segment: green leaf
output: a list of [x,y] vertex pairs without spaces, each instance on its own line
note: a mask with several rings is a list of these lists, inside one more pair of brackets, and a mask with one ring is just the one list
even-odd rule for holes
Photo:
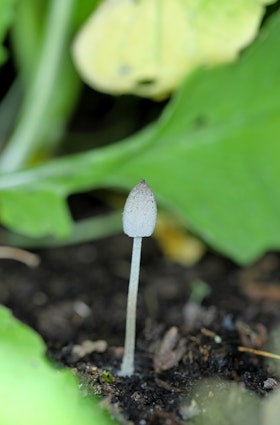
[[19,352],[22,359],[27,359],[31,360],[39,357],[41,363],[44,356],[45,350],[45,346],[43,341],[40,336],[36,333],[32,331],[26,326],[14,318],[11,313],[7,308],[0,306],[0,336],[1,334],[0,343],[1,348],[0,352],[1,360],[0,365],[1,369],[5,367],[2,362],[5,353],[9,351],[11,346],[14,345],[18,348],[14,354],[17,355]]
[[38,235],[38,231],[42,234],[46,235],[55,234],[61,238],[66,237],[72,231],[72,221],[68,210],[60,193],[53,187],[51,189],[42,187],[38,190],[32,187],[29,189],[15,189],[1,194],[2,212],[2,217],[7,227],[13,228],[15,223],[17,223],[16,227],[19,232],[25,234],[35,237]]
[[8,309],[2,306],[0,310],[0,372],[1,376],[0,399],[0,423],[4,425],[76,425],[80,423],[84,425],[110,425],[117,424],[97,404],[95,400],[87,401],[83,400],[78,390],[78,384],[70,371],[54,369],[47,360],[44,354],[46,349],[43,341],[38,334],[14,318]]
[[[70,193],[100,187],[115,187],[130,189],[144,177],[152,188],[160,203],[176,211],[187,224],[214,248],[241,263],[250,262],[266,250],[280,247],[280,228],[279,224],[280,206],[279,190],[280,174],[279,160],[280,152],[279,138],[280,134],[280,13],[273,17],[262,31],[259,38],[236,64],[209,70],[202,70],[189,77],[156,123],[130,138],[108,147],[54,161],[41,167],[19,173],[8,174],[0,176],[0,212],[5,208],[5,198],[1,195],[14,191],[14,205],[16,205],[19,189],[22,197],[32,189],[39,193],[43,190],[58,191],[61,197],[66,198]],[[26,201],[26,209],[21,212],[23,221],[27,214],[34,217],[33,225],[38,236],[44,235],[42,224],[36,218],[33,205]],[[19,223],[15,221],[9,223],[15,230],[19,229]],[[53,232],[57,232],[56,223],[52,222]],[[48,201],[40,197],[40,203]],[[26,234],[32,230],[25,229]]]
[[7,55],[6,49],[2,46],[2,43],[11,24],[15,15],[14,12],[14,8],[16,1],[17,0],[1,0],[0,5],[0,64],[1,66],[6,59]]

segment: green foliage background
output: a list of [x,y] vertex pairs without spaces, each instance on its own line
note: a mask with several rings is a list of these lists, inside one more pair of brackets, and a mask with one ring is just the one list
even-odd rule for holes
[[[72,65],[69,52],[71,37],[92,9],[90,2],[83,0],[79,15],[76,1],[48,2],[42,0],[42,7],[36,10],[28,0],[17,3],[17,7],[33,9],[27,15],[34,25],[29,24],[29,34],[24,34],[27,24],[21,29],[20,14],[15,14],[12,32],[15,45],[19,45],[19,38],[25,38],[27,55],[15,51],[26,93],[22,100],[20,118],[10,136],[0,158],[0,216],[3,224],[15,232],[34,238],[52,236],[66,241],[74,235],[79,224],[74,224],[68,209],[67,198],[70,194],[97,188],[115,188],[126,192],[144,177],[153,189],[161,206],[176,212],[185,224],[212,247],[240,263],[251,262],[268,249],[278,249],[280,245],[279,215],[280,211],[279,185],[280,179],[279,154],[280,119],[280,13],[275,11],[261,30],[256,40],[235,63],[210,69],[199,69],[186,79],[170,101],[157,121],[131,137],[105,147],[58,159],[48,159],[61,139],[68,118],[75,105],[81,83]],[[45,158],[43,165],[30,167],[30,160],[39,153]],[[114,216],[107,216],[113,231],[120,229],[120,221]],[[0,111],[0,122],[7,110],[3,102]],[[60,15],[59,32],[55,31],[58,11]],[[37,26],[41,19],[45,25]],[[106,217],[102,225],[106,230]],[[55,41],[56,36],[55,52],[52,47]],[[39,89],[41,96],[36,97]]]

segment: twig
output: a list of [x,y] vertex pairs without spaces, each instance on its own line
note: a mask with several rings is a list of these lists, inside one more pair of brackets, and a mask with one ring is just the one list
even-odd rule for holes
[[257,355],[269,358],[280,360],[280,355],[256,349],[242,346],[238,346],[238,351],[241,352],[246,352],[248,353]]
[[0,259],[9,259],[18,261],[25,264],[29,267],[33,268],[38,266],[40,262],[40,260],[39,256],[28,251],[14,247],[0,246]]

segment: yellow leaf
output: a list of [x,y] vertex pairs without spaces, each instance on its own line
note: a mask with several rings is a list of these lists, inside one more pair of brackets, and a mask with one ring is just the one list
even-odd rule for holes
[[76,66],[84,80],[91,86],[101,91],[113,94],[131,93],[141,96],[161,99],[173,92],[187,74],[200,65],[210,66],[233,60],[241,49],[252,41],[255,36],[264,13],[264,5],[276,0],[126,0],[104,0],[81,29],[73,43],[73,55]]

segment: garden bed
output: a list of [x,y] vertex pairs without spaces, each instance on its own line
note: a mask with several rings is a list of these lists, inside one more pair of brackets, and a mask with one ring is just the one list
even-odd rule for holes
[[[243,269],[216,254],[208,252],[196,266],[187,267],[176,264],[163,257],[154,240],[144,239],[138,305],[135,374],[129,378],[118,376],[123,350],[127,290],[130,264],[131,240],[123,235],[91,243],[73,247],[40,251],[41,262],[38,268],[30,269],[21,264],[6,260],[1,262],[1,282],[0,301],[9,307],[17,317],[38,331],[47,343],[49,357],[60,365],[70,367],[80,380],[83,393],[98,395],[118,419],[125,423],[134,423],[138,425],[194,423],[204,417],[211,423],[209,416],[209,401],[218,399],[228,392],[226,381],[238,384],[239,394],[248,389],[262,400],[278,386],[276,367],[264,356],[250,350],[271,350],[268,344],[271,333],[280,321],[279,297],[280,291],[279,281],[280,255],[273,253],[268,254],[253,266]],[[194,287],[206,283],[209,291],[201,303],[193,301]],[[196,386],[202,383],[203,392]]]

